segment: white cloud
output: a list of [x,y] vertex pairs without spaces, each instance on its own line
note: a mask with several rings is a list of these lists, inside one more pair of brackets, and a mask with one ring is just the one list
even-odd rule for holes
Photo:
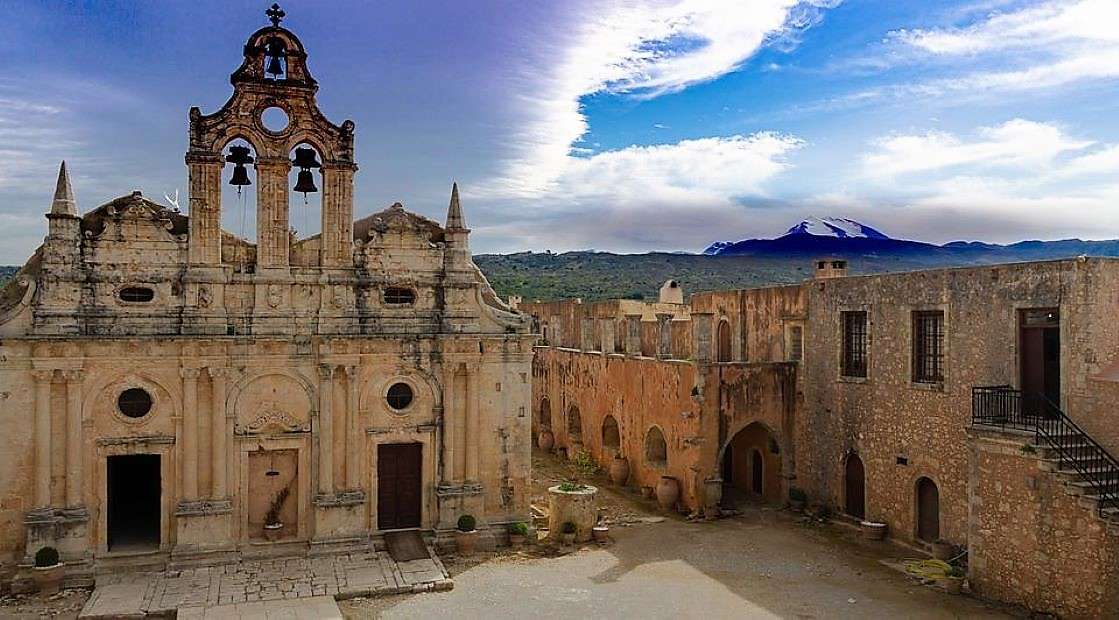
[[531,197],[552,189],[551,185],[573,165],[570,149],[589,129],[580,106],[582,97],[598,93],[625,94],[643,98],[656,97],[736,71],[767,42],[785,38],[816,22],[818,10],[838,5],[840,0],[631,0],[618,3],[586,3],[569,18],[573,26],[553,29],[548,40],[535,38],[536,47],[526,55],[515,113],[520,116],[502,172],[480,194]]

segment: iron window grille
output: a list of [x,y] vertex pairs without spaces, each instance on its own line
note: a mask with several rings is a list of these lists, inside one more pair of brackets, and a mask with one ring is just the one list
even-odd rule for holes
[[942,383],[944,379],[943,373],[944,341],[944,316],[942,311],[920,311],[913,313],[913,381],[917,383]]
[[865,378],[867,374],[867,313],[863,311],[842,312],[843,331],[842,374],[847,377]]
[[803,329],[799,326],[792,326],[789,330],[789,346],[788,361],[799,362],[803,360]]

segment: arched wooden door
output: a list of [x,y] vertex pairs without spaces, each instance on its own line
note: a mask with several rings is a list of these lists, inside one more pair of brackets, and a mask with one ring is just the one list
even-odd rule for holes
[[717,360],[720,362],[727,362],[732,361],[731,330],[729,322],[724,320],[719,323],[717,338],[718,344]]
[[751,470],[751,490],[755,493],[760,495],[764,494],[764,460],[760,451],[756,449],[752,451]]
[[861,519],[865,518],[865,472],[863,464],[858,454],[851,453],[847,459],[845,469],[845,512],[849,515]]
[[939,524],[939,493],[936,484],[928,478],[921,478],[917,484],[917,537],[921,540],[929,542],[935,541],[940,537]]

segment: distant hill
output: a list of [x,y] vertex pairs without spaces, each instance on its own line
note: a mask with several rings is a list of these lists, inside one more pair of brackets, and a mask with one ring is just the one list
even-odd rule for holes
[[0,266],[0,287],[16,274],[21,267],[13,266]]

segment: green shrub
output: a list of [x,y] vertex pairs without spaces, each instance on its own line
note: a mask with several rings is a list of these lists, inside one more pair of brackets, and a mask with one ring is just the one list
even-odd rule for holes
[[797,487],[790,487],[788,494],[790,501],[807,502],[807,494],[801,489]]
[[565,522],[561,527],[561,532],[564,534],[572,534],[576,533],[577,529],[576,525],[572,522]]
[[562,492],[576,492],[585,490],[589,488],[587,485],[582,484],[568,481],[563,483],[558,486],[558,490]]
[[465,514],[460,516],[457,522],[457,529],[461,532],[473,532],[476,528],[476,519],[471,515]]
[[46,546],[39,549],[35,555],[35,566],[41,568],[56,566],[60,561],[59,553],[54,547]]
[[947,577],[958,578],[962,579],[962,578],[966,577],[966,571],[962,567],[956,566],[952,566],[946,573]]
[[572,460],[577,470],[584,476],[592,476],[597,474],[601,470],[592,455],[587,450],[581,450],[574,455]]
[[517,522],[510,524],[509,529],[510,533],[515,535],[526,536],[529,530],[527,523],[523,522]]

